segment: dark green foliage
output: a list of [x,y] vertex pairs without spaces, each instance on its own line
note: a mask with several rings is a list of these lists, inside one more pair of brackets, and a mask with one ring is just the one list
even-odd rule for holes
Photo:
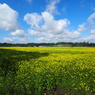
[[1,72],[0,70],[1,74],[1,75],[5,75],[10,72],[14,74],[16,74],[16,72],[18,68],[19,63],[17,62],[24,61],[29,61],[31,59],[35,59],[43,56],[47,56],[49,54],[47,53],[43,53],[35,52],[31,52],[19,51],[7,49],[0,49],[0,68]]
[[85,42],[59,42],[55,43],[31,43],[23,44],[15,43],[17,44],[11,43],[0,43],[0,47],[40,47],[38,46],[45,47],[95,47],[95,43]]
[[[0,49],[0,95],[25,95],[29,95],[29,93],[27,94],[26,88],[25,87],[22,81],[21,83],[18,78],[16,78],[18,75],[18,71],[20,70],[19,67],[24,61],[35,60],[40,57],[47,56],[48,56],[48,53],[32,52],[19,51],[10,49]],[[33,89],[35,88],[31,87],[32,91],[33,91]]]

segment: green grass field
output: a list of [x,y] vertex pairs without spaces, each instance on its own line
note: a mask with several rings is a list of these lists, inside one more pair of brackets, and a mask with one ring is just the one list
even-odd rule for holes
[[78,48],[72,47],[0,47],[0,92],[1,94],[0,95],[95,95],[95,48],[84,48],[76,47]]

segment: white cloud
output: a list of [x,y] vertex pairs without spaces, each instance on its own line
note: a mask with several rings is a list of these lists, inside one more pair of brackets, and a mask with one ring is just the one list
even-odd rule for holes
[[11,38],[4,37],[3,40],[3,42],[10,43],[13,41]]
[[42,32],[47,32],[57,35],[55,34],[59,34],[63,32],[64,32],[64,28],[66,28],[70,23],[68,20],[68,19],[55,20],[53,16],[54,15],[52,15],[48,12],[42,12],[42,17],[44,21],[44,23],[41,27],[40,26],[38,30]]
[[59,14],[56,4],[60,2],[60,0],[49,0],[49,4],[46,6],[46,11],[52,14]]
[[27,36],[22,38],[18,37],[12,37],[13,42],[16,43],[14,42],[23,43],[28,43],[30,40]]
[[84,40],[83,41],[95,42],[95,29],[91,29],[90,32],[91,34],[90,35],[85,37],[80,40]]
[[82,38],[83,41],[95,42],[95,35],[90,35],[90,36]]
[[10,33],[11,36],[15,36],[24,37],[27,35],[24,33],[24,30],[19,30],[19,29],[15,31]]
[[0,28],[5,30],[8,31],[13,31],[17,29],[19,29],[19,25],[17,20],[18,14],[15,10],[11,9],[8,5],[4,3],[5,4],[0,4]]
[[95,29],[91,29],[91,34],[95,34]]
[[30,13],[32,14],[27,13],[24,17],[24,21],[28,22],[26,23],[32,26],[30,27],[37,27],[38,26],[42,19],[42,18],[39,14],[35,13]]
[[54,35],[50,33],[46,33],[42,36],[37,38],[36,41],[39,42],[63,42],[61,41],[66,42],[71,41],[69,42],[74,41],[79,38],[80,34],[81,33],[77,32],[73,31],[75,32],[69,32],[63,33],[59,35]]
[[70,24],[70,20],[69,22],[68,19],[55,20],[53,16],[53,15],[48,12],[44,11],[46,12],[42,12],[42,15],[40,15],[36,13],[37,14],[34,13],[30,14],[26,14],[24,17],[24,19],[28,24],[32,26],[31,28],[34,30],[42,32],[46,32],[44,31],[48,32],[46,31],[56,34],[61,33],[64,29],[66,27]]
[[76,31],[73,31],[71,32],[65,29],[64,32],[63,32],[60,34],[56,35],[49,32],[43,32],[43,34],[39,37],[37,39],[38,42],[59,42],[66,41],[66,42],[70,41],[74,41],[74,40],[79,38],[80,36],[80,32]]
[[67,31],[66,33],[65,31],[65,37],[72,40],[78,38],[79,38],[80,34],[80,32],[76,31],[71,32]]
[[[78,38],[79,38],[80,34],[80,32],[78,31],[74,31],[70,32],[67,28],[66,30],[67,27],[70,23],[71,22],[67,19],[65,19],[55,20],[53,15],[48,12],[44,11],[40,16],[41,19],[40,20],[35,22],[35,25],[33,21],[32,23],[32,20],[29,21],[29,23],[32,27],[31,28],[33,29],[29,29],[28,32],[29,34],[36,38],[36,41],[41,42],[52,42],[67,41],[65,40],[69,41],[72,41]],[[33,15],[29,17],[30,20],[32,17],[32,16],[34,17],[35,15],[34,13],[34,16]],[[34,18],[36,19],[37,19],[36,17]],[[38,23],[39,21],[39,25]],[[36,16],[37,14],[38,15],[37,13]]]
[[6,37],[2,38],[2,42],[5,43],[5,42],[8,43],[28,43],[30,40],[27,36],[22,38],[18,37],[14,37],[16,36],[9,38],[10,37]]
[[40,32],[32,30],[33,29],[28,29],[28,33],[34,37],[38,37],[36,36],[40,35]]
[[85,28],[85,24],[82,24],[77,27],[79,27],[78,30],[80,32],[82,32],[86,30],[88,28]]
[[94,23],[95,25],[95,12],[89,16],[87,20],[89,23],[93,25]]

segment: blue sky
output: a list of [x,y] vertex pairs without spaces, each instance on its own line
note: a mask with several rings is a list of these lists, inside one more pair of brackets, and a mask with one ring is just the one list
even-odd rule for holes
[[95,42],[95,0],[1,0],[0,3],[0,42],[3,43],[5,42],[10,43],[23,43],[38,42],[36,43],[45,42],[49,43],[51,42],[55,42],[53,43],[60,42],[82,42],[84,41]]

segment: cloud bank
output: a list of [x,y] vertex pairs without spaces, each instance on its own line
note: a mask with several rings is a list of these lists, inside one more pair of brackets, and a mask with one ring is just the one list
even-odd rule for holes
[[[9,7],[8,5],[4,3],[5,4],[0,4],[0,29],[2,29],[6,31],[10,31],[9,33],[9,37],[5,37],[2,39],[4,43],[5,42],[25,42],[25,43],[29,42],[29,38],[31,38],[35,41],[33,42],[75,42],[86,41],[95,42],[95,12],[90,15],[87,19],[85,23],[84,21],[83,23],[78,25],[76,29],[71,29],[70,26],[72,23],[71,21],[66,18],[57,19],[56,20],[55,15],[60,15],[60,12],[58,11],[57,4],[61,3],[60,2],[60,0],[47,0],[47,3],[46,8],[43,12],[39,13],[39,14],[35,12],[36,13],[27,13],[25,14],[23,19],[26,23],[26,24],[30,25],[30,28],[26,28],[28,29],[25,31],[20,27],[18,20],[17,20],[19,15],[18,12]],[[84,33],[86,34],[86,31],[89,31],[90,34],[91,35],[82,37],[81,35]],[[29,0],[31,1],[33,0]],[[32,40],[31,41],[32,43]]]
[[46,11],[52,14],[60,14],[57,8],[57,4],[61,1],[59,0],[49,0],[47,6],[46,7]]
[[68,40],[67,41],[75,40],[74,39],[79,37],[80,36],[80,32],[76,31],[72,31],[72,32],[67,29],[68,25],[69,27],[70,21],[68,19],[64,18],[65,19],[55,20],[54,16],[50,13],[46,11],[45,11],[40,14],[42,15],[40,15],[36,13],[26,14],[24,17],[24,21],[25,19],[26,23],[30,25],[31,27],[28,31],[29,34],[33,36],[31,37],[36,37],[36,41],[39,42],[53,42],[64,41]]
[[6,4],[4,3],[5,4],[0,4],[0,28],[5,30],[8,31],[13,31],[19,28],[19,25],[17,20],[18,14],[17,12],[12,9]]
[[[0,4],[0,29],[11,32],[9,35],[13,38],[4,37],[3,40],[2,38],[3,42],[16,42],[17,41],[17,42],[22,41],[22,42],[25,41],[26,37],[27,38],[26,34],[25,34],[24,30],[21,29],[17,19],[18,19],[18,12],[17,12],[11,8],[6,4],[4,3],[5,4]],[[21,40],[22,39],[23,39],[25,40]],[[18,41],[16,40],[18,39]]]

